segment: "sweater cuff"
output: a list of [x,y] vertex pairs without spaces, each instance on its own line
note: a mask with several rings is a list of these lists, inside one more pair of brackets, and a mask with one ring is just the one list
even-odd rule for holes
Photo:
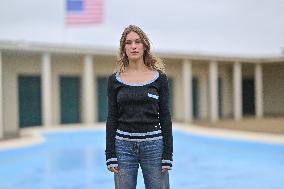
[[171,170],[172,168],[172,160],[167,160],[163,159],[162,162],[162,169],[166,169]]
[[107,159],[106,162],[107,168],[114,167],[118,167],[118,165],[117,158],[109,158],[111,159]]
[[165,151],[164,150],[162,157],[163,160],[168,160],[172,161],[173,159],[173,154],[172,153],[168,153]]

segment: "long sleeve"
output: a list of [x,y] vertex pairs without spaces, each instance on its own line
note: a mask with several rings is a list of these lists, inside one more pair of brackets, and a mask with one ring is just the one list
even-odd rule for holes
[[117,159],[115,151],[115,138],[118,122],[118,115],[116,95],[114,84],[114,79],[112,74],[108,79],[107,93],[108,95],[108,113],[106,125],[106,148],[105,152],[106,158],[106,163],[108,167],[110,166],[114,167],[118,166],[117,161]]
[[171,169],[172,165],[173,144],[172,128],[172,124],[171,117],[169,109],[169,93],[168,80],[166,75],[165,74],[161,74],[160,90],[159,92],[160,96],[159,107],[159,117],[161,125],[161,128],[163,136],[164,148],[163,154],[162,167],[165,168]]

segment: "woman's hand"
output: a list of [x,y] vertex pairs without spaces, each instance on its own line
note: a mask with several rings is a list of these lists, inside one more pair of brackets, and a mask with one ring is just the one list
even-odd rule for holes
[[162,170],[162,174],[163,173],[169,172],[167,171],[171,169],[163,168]]
[[119,168],[117,167],[109,167],[108,170],[114,173],[119,173]]

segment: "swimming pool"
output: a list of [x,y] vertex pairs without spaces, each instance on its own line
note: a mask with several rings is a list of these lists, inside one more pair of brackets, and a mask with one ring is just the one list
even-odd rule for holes
[[[171,172],[171,189],[255,189],[280,189],[284,187],[284,144],[269,144],[201,136],[177,130],[174,130],[174,166]],[[79,130],[74,131],[58,132],[44,132],[42,136],[46,139],[45,143],[22,148],[0,151],[0,189],[13,189],[17,188],[26,189],[77,189],[81,188],[88,189],[113,189],[113,175],[106,170],[104,153],[105,137],[104,129],[89,129]],[[138,181],[138,189],[144,188],[142,176],[140,171]]]

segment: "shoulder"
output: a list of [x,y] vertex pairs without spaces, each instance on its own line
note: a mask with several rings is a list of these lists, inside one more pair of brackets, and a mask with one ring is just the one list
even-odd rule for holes
[[117,77],[116,76],[116,74],[119,72],[115,72],[111,74],[107,77],[114,79],[113,78]]
[[168,78],[166,74],[167,73],[165,73],[160,70],[156,70],[160,73],[159,74],[160,81],[164,82],[168,80]]
[[117,72],[115,72],[109,75],[108,76],[108,81],[110,82],[114,82],[115,81]]
[[108,87],[114,88],[113,87],[115,86],[116,82],[116,74],[118,72],[116,72],[114,73],[113,73],[109,75],[108,76]]

